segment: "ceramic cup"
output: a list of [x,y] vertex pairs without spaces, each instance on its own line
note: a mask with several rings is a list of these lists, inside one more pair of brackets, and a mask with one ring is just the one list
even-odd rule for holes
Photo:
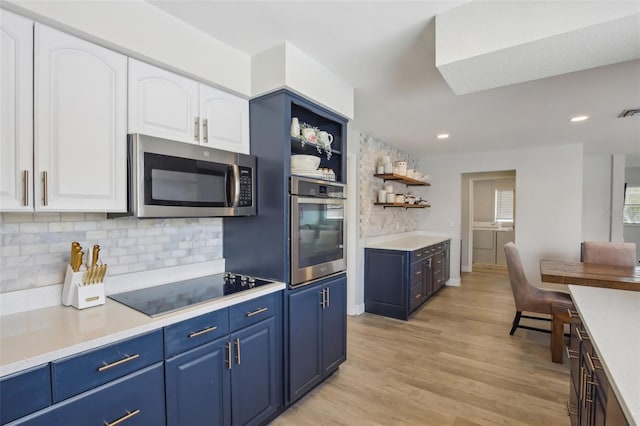
[[330,145],[333,141],[333,136],[327,132],[325,131],[321,131],[317,133],[317,135],[318,141],[321,142],[326,145]]
[[297,117],[293,117],[292,119],[291,128],[291,136],[297,138],[301,137],[300,136],[300,126],[299,121]]
[[386,198],[387,203],[394,203],[395,199],[395,194],[391,193],[387,193]]
[[315,143],[317,141],[317,137],[316,132],[314,129],[310,128],[305,128],[301,130],[302,137],[306,140],[306,141]]

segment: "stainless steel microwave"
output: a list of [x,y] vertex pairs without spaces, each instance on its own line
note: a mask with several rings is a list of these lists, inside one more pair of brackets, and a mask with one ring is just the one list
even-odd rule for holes
[[232,216],[248,216],[256,214],[255,175],[256,159],[252,156],[139,134],[130,134],[128,142],[128,179],[129,183],[128,214],[142,218],[193,217]]

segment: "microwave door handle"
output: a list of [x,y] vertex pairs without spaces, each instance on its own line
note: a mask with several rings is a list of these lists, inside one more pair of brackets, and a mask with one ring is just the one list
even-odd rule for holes
[[239,203],[240,191],[240,173],[238,165],[235,164],[230,167],[232,175],[232,179],[230,187],[231,191],[229,199],[230,203],[230,207],[237,207]]

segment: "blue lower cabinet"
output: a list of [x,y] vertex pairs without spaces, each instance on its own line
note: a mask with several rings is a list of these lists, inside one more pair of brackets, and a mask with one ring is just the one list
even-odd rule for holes
[[167,426],[196,425],[229,425],[231,421],[230,400],[230,377],[231,371],[228,367],[228,358],[229,340],[225,337],[168,359],[165,363]]
[[232,419],[232,425],[252,425],[263,424],[275,414],[282,404],[281,368],[282,351],[277,334],[276,319],[272,317],[231,335],[232,353],[231,385]]
[[346,275],[343,274],[311,285],[298,290],[292,290],[289,295],[288,305],[289,309],[289,317],[288,402],[292,403],[301,397],[337,369],[341,363],[346,360]]
[[52,404],[51,389],[51,380],[49,363],[34,368],[4,377],[0,381],[0,424],[4,424],[48,406]]
[[[167,425],[172,426],[191,426],[254,425],[265,424],[276,416],[283,406],[282,373],[282,293],[278,292],[233,306],[228,310],[231,333],[165,360]],[[185,321],[181,328],[190,329],[190,322],[200,322],[199,317]]]
[[10,423],[10,425],[47,426],[58,425],[73,426],[125,424],[131,426],[165,425],[164,377],[163,366],[161,362],[98,387]]
[[325,284],[326,289],[325,303],[325,307],[322,312],[323,316],[322,320],[323,328],[323,356],[322,363],[324,376],[327,376],[337,370],[340,364],[346,360],[346,297],[346,277],[344,277]]

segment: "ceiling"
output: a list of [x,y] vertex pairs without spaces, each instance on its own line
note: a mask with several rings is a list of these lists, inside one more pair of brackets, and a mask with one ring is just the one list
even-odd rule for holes
[[[462,95],[455,95],[435,67],[435,15],[465,3],[460,1],[217,1],[161,0],[150,3],[250,56],[287,40],[342,78],[355,88],[355,118],[352,125],[357,129],[403,150],[417,155],[507,149],[525,146],[584,143],[586,153],[611,153],[640,154],[640,114],[629,118],[616,118],[624,108],[640,108],[640,59]],[[569,117],[583,114],[591,116],[587,122],[569,123]],[[437,140],[438,133],[450,133],[448,140]]]

